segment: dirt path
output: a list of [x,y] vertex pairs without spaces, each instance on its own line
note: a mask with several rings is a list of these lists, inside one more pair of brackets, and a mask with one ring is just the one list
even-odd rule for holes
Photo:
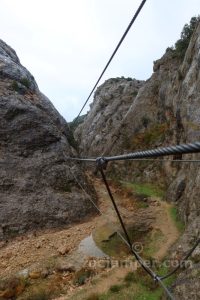
[[[71,254],[78,246],[81,240],[90,235],[95,228],[102,225],[106,221],[104,217],[98,215],[80,224],[75,225],[68,229],[58,230],[48,230],[36,232],[19,237],[12,241],[11,241],[4,245],[0,245],[0,278],[8,277],[34,264],[42,265],[52,258],[62,257],[63,253],[67,253]],[[167,253],[171,246],[175,242],[179,235],[178,231],[174,223],[169,214],[170,204],[163,202],[158,199],[153,199],[149,206],[150,213],[154,215],[153,227],[154,231],[161,231],[163,238],[158,242],[157,249],[158,249],[154,255],[155,259],[162,259]],[[116,216],[109,198],[101,180],[95,179],[94,183],[99,199],[99,206],[101,210],[107,217],[110,222],[115,224],[114,229],[117,223]],[[111,285],[116,284],[122,280],[126,273],[131,270],[128,268],[117,268],[110,271],[108,276],[99,280],[95,286],[95,290],[100,293],[107,291]],[[131,218],[133,213],[136,211],[136,203],[126,195],[123,191],[119,191],[115,186],[112,186],[112,190],[123,216],[127,219],[127,215]],[[70,299],[73,294],[70,294],[58,299]],[[146,217],[148,209],[144,209],[141,214]],[[93,290],[89,283],[85,285],[86,289]],[[85,298],[77,298],[81,300]],[[102,291],[102,286],[104,287]]]
[[[171,246],[175,243],[178,238],[180,234],[175,224],[170,215],[170,209],[173,206],[169,203],[164,201],[157,197],[153,197],[150,201],[149,206],[152,214],[152,209],[153,211],[154,220],[152,224],[153,230],[162,232],[162,238],[159,242],[159,247],[154,254],[154,258],[158,260],[162,260],[166,255]],[[95,182],[95,188],[101,203],[104,203],[105,207],[105,214],[108,220],[109,218],[110,223],[116,224],[118,222],[116,218],[116,214],[113,208],[109,198],[105,190],[104,186],[97,180]],[[129,212],[133,212],[137,209],[135,202],[131,202],[129,198],[125,196],[119,195],[118,191],[115,191],[115,189],[112,189],[116,200],[118,203],[123,216],[123,211],[125,218],[127,211],[124,212],[123,207],[125,207]],[[148,208],[144,212],[148,215]]]
[[160,205],[160,209],[156,213],[156,218],[154,228],[162,231],[164,237],[163,241],[158,250],[155,254],[154,257],[159,260],[163,259],[167,254],[167,253],[171,247],[176,241],[178,238],[180,234],[175,224],[170,215],[170,209],[172,205],[168,203],[163,201],[159,201]]
[[[59,230],[47,230],[35,231],[31,233],[18,237],[6,243],[0,243],[0,278],[12,276],[19,271],[24,269],[36,263],[41,264],[50,258],[55,257],[60,255],[62,256],[61,252],[65,251],[71,253],[78,246],[82,239],[83,239],[91,234],[99,220],[100,216],[98,215],[82,223],[72,226],[71,228]],[[107,210],[107,203],[103,197],[100,197],[99,202],[100,209],[104,212]],[[100,185],[100,181],[97,179],[98,184]],[[106,191],[102,192],[106,195]]]
[[[155,219],[154,219],[152,232],[156,233],[157,231],[162,233],[162,237],[160,240],[156,241],[153,240],[152,243],[156,245],[156,250],[153,256],[156,260],[162,260],[167,254],[170,248],[175,242],[179,238],[179,233],[174,222],[171,218],[169,212],[172,205],[168,203],[157,198],[152,198],[150,202],[150,207],[153,211]],[[78,300],[86,299],[88,297],[93,294],[101,294],[107,292],[112,285],[118,284],[122,283],[125,276],[128,272],[133,271],[133,266],[132,268],[126,267],[119,267],[110,270],[96,281],[95,284],[88,283],[82,291],[77,293],[73,291],[71,294],[57,299],[55,300],[63,300],[67,299]],[[110,205],[110,200],[105,190],[100,181],[96,180],[95,183],[95,188],[97,192],[101,204],[101,208],[112,223],[116,223],[116,216],[111,204]],[[120,192],[112,188],[113,193],[117,202],[119,203],[121,199],[123,199],[123,203],[122,207],[125,207],[134,212],[135,207],[135,203],[130,203],[130,199],[125,196],[122,198],[118,192]],[[96,227],[102,225],[104,221],[101,217],[97,221]]]

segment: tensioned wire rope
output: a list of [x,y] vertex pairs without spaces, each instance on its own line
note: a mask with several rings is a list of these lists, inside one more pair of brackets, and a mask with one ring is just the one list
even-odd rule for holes
[[[108,184],[106,178],[102,169],[100,169],[102,176],[108,192],[111,197],[113,205],[121,224],[126,237],[126,240],[123,236],[119,231],[115,229],[116,232],[123,242],[127,245],[138,262],[141,267],[153,278],[155,282],[158,282],[165,291],[169,298],[173,300],[175,300],[173,296],[169,290],[162,281],[160,277],[156,275],[156,273],[151,269],[134,249],[134,244],[133,246],[131,242],[129,236],[125,227],[118,209],[114,199],[112,195]],[[74,178],[76,182],[87,196],[89,196],[89,195],[84,188],[75,175],[71,168],[69,168],[70,172]],[[101,215],[107,219],[108,219],[106,215],[100,210],[93,200],[89,197],[89,200],[94,206],[99,213]],[[109,225],[110,223],[112,225],[110,221],[109,219]]]
[[[120,155],[108,157],[91,158],[87,158],[83,159],[66,157],[67,160],[78,160],[83,161],[96,162],[97,166],[100,171],[105,185],[112,202],[115,210],[119,219],[121,225],[126,237],[126,243],[130,248],[135,257],[143,268],[155,281],[159,282],[167,294],[171,299],[175,299],[171,293],[162,281],[172,275],[181,267],[181,263],[191,256],[191,255],[196,248],[200,242],[199,238],[195,244],[189,252],[174,270],[167,274],[163,276],[156,275],[153,270],[147,266],[138,254],[132,247],[129,236],[118,209],[110,189],[103,170],[106,166],[109,161],[130,160],[142,160],[141,158],[146,157],[144,158],[153,157],[153,158],[162,156],[180,154],[195,153],[200,152],[200,142],[193,143],[166,147],[149,150]],[[199,162],[199,160],[193,160],[193,162]],[[190,160],[185,160],[185,162],[190,162]],[[176,161],[182,161],[181,159]]]
[[[143,260],[140,260],[140,259],[137,254],[132,251],[135,257],[144,269],[152,276],[155,281],[159,282],[166,292],[171,299],[174,299],[171,293],[162,281],[167,278],[171,276],[180,268],[181,268],[183,262],[185,262],[192,254],[199,244],[200,243],[200,239],[199,237],[195,244],[185,257],[181,260],[176,268],[167,274],[163,276],[156,274],[149,268],[146,270],[145,265]],[[124,232],[127,240],[129,245],[131,245],[129,236],[119,212],[119,211],[116,204],[105,175],[103,171],[103,170],[105,167],[105,162],[99,160],[100,170],[104,183],[107,189],[109,195],[114,207],[119,219]],[[153,272],[154,273],[150,273],[149,270]]]
[[[109,161],[135,160],[139,160],[149,158],[154,158],[171,155],[184,154],[196,153],[200,152],[200,142],[193,142],[195,143],[184,144],[166,147],[163,147],[149,150],[133,152],[131,153],[113,156],[109,156],[93,158],[87,157],[84,158],[80,157],[65,157],[66,159],[71,160],[90,162],[99,162],[100,159],[104,161],[104,163],[111,162]],[[200,160],[181,160],[177,159],[179,160],[171,160],[169,161],[192,162],[199,162]]]
[[[96,162],[98,166],[102,176],[105,185],[119,219],[124,232],[128,243],[131,246],[129,242],[130,240],[122,219],[118,210],[106,179],[105,175],[103,171],[104,166],[110,161],[117,160],[137,159],[141,158],[156,157],[166,155],[171,155],[175,150],[175,154],[180,153],[190,153],[192,147],[193,153],[200,151],[195,149],[200,146],[200,142],[199,145],[193,144],[170,147],[164,149],[148,150],[144,153],[145,152],[132,153],[128,155],[124,155],[112,157],[102,157],[95,159],[84,158],[78,159],[73,157],[72,160],[77,160],[91,162]],[[123,41],[137,17],[140,12],[146,1],[147,0],[143,0],[126,30],[119,42],[105,67],[92,90],[85,102],[74,122],[75,123],[78,118],[86,105],[102,77],[109,65],[116,53]],[[158,281],[165,290],[168,295],[171,299],[174,299],[170,292],[162,281],[161,277],[157,276],[153,271],[145,266],[143,262],[134,251],[131,247],[131,249],[134,255],[146,272],[154,278],[154,280]]]
[[88,102],[90,98],[97,86],[104,74],[117,52],[124,40],[129,31],[137,18],[143,7],[146,1],[147,0],[143,0],[139,6],[132,19],[125,31],[117,45],[115,49],[107,63],[103,70],[94,86],[91,91],[88,97],[82,107],[79,113],[75,119],[74,119],[73,123],[76,123],[76,121],[82,112]]

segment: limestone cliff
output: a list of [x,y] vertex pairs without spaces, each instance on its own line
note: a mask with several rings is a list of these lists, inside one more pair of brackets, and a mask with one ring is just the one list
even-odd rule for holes
[[[105,92],[105,84],[109,92],[115,88],[114,80],[108,81],[97,90],[91,110],[82,125],[76,130],[81,138],[81,145],[83,154],[99,156],[103,153],[108,155],[113,154],[120,154],[137,150],[142,150],[175,144],[193,142],[200,139],[200,23],[193,34],[186,52],[184,58],[180,58],[173,49],[168,49],[162,58],[154,63],[154,73],[140,88],[136,96],[131,98],[132,94],[129,89],[130,102],[123,108],[123,102],[118,93],[114,92],[112,97],[107,97],[106,106],[102,106],[103,101],[100,95]],[[143,181],[153,181],[166,186],[167,190],[167,200],[176,202],[180,215],[186,226],[186,230],[179,242],[183,247],[185,254],[200,234],[200,204],[199,199],[200,175],[199,164],[190,163],[174,164],[169,157],[168,161],[147,163],[122,163],[119,168],[119,163],[112,164],[112,173],[116,176],[128,176],[130,180]],[[194,264],[192,270],[182,271],[180,278],[189,277],[191,281],[188,288],[187,282],[183,282],[175,288],[176,299],[200,299],[198,269]],[[196,263],[200,262],[200,248],[197,249],[192,258]],[[200,159],[200,154],[183,156],[184,158],[193,159]],[[105,115],[105,111],[109,113],[107,122],[102,123],[101,116]],[[118,118],[123,121],[118,128]],[[113,143],[113,135],[117,137]],[[118,111],[122,112],[118,117]]]
[[126,78],[121,78],[113,78],[108,80],[101,86],[97,90],[94,96],[94,100],[90,107],[90,111],[84,120],[84,122],[79,126],[75,132],[75,136],[77,140],[81,140],[79,147],[83,155],[97,155],[97,153],[101,154],[105,152],[107,146],[112,148],[112,144],[117,137],[120,126],[125,116],[129,110],[132,103],[135,98],[136,98],[138,91],[144,83],[144,81],[134,80],[136,79]]
[[[79,221],[87,215],[93,212],[93,207],[88,200],[89,197],[95,197],[93,190],[87,181],[81,169],[76,165],[65,161],[64,155],[70,155],[77,152],[73,147],[73,139],[66,122],[59,114],[48,99],[40,92],[33,77],[21,64],[14,50],[0,39],[0,239],[10,237],[28,230],[38,228],[64,226],[75,221]],[[75,175],[91,196],[85,195],[74,179]]]

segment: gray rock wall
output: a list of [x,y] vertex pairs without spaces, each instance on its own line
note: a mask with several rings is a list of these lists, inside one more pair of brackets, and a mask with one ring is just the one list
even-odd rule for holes
[[[65,155],[68,156],[77,152],[73,147],[73,139],[66,122],[59,114],[48,99],[39,90],[33,77],[21,64],[14,50],[0,40],[0,239],[14,236],[25,231],[40,228],[45,228],[64,226],[68,225],[73,222],[80,221],[88,215],[94,212],[93,207],[88,198],[92,197],[95,201],[95,194],[93,189],[87,180],[80,166],[65,160]],[[86,196],[74,179],[74,175],[86,189],[90,196]]]
[[[183,61],[174,52],[169,49],[161,59],[157,60],[154,64],[154,72],[148,81],[146,81],[139,90],[137,96],[131,99],[124,110],[123,104],[118,96],[114,97],[119,108],[116,110],[111,101],[107,102],[106,111],[117,120],[118,114],[118,110],[122,111],[125,117],[122,123],[118,129],[115,121],[108,127],[108,123],[104,123],[100,117],[105,114],[105,108],[96,109],[101,105],[102,99],[97,96],[104,92],[104,86],[100,87],[95,96],[93,105],[86,119],[81,126],[76,130],[82,132],[81,146],[83,150],[83,154],[91,154],[97,156],[105,151],[106,155],[120,154],[140,150],[145,150],[158,147],[182,143],[188,143],[200,140],[200,23],[191,39]],[[175,202],[178,208],[180,216],[185,223],[186,229],[179,242],[183,247],[183,252],[186,253],[191,248],[195,241],[200,235],[200,203],[199,199],[200,185],[200,174],[199,163],[174,163],[169,160],[174,159],[170,158],[165,162],[154,162],[150,163],[146,162],[140,163],[136,162],[128,163],[110,163],[110,172],[117,177],[127,176],[131,180],[157,183],[166,187],[167,191],[167,200]],[[200,258],[199,254],[200,248],[198,247],[192,259],[193,267],[190,271],[182,271],[178,278],[180,279],[185,276],[192,280],[190,284],[190,289],[187,289],[187,282],[178,286],[175,290],[176,299],[199,299],[200,295],[199,276],[199,268]],[[199,153],[192,155],[185,155],[184,158],[193,159],[200,159]],[[110,90],[116,86],[108,81]],[[113,132],[117,136],[113,144]],[[90,145],[93,150],[88,150]],[[181,159],[181,156],[174,158]]]
[[85,155],[93,156],[109,153],[113,143],[115,141],[118,139],[119,131],[121,128],[121,124],[124,118],[137,95],[139,90],[144,83],[145,82],[129,78],[113,78],[108,80],[98,88],[94,96],[94,100],[90,107],[90,111],[82,124],[76,129],[75,134],[76,139],[81,142],[79,146],[81,154],[84,156]]

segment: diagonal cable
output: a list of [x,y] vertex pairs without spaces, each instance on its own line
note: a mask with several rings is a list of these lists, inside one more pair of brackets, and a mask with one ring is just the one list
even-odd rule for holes
[[147,0],[143,0],[137,10],[128,26],[120,40],[117,45],[109,60],[103,70],[97,81],[94,86],[85,102],[78,115],[73,122],[75,123],[78,118],[85,107],[91,96],[98,84],[111,62],[118,50],[125,38],[133,24],[137,18],[144,5],[146,1]]
[[200,243],[200,238],[199,238],[194,245],[187,254],[179,263],[177,267],[169,273],[165,275],[160,277],[161,280],[163,280],[171,276],[175,273],[176,273],[178,269],[180,269],[183,264],[183,262],[184,262],[189,258]]
[[103,170],[103,166],[102,164],[98,162],[99,169],[104,183],[113,205],[120,222],[120,223],[125,235],[127,243],[129,246],[133,255],[134,255],[136,259],[142,267],[154,280],[155,281],[157,281],[165,291],[169,298],[173,300],[175,300],[175,299],[169,290],[162,281],[162,279],[154,273],[154,272],[151,268],[147,266],[143,260],[138,254],[138,253],[134,251],[129,235],[127,231],[124,223],[117,206],[114,198],[111,191],[105,175]]

